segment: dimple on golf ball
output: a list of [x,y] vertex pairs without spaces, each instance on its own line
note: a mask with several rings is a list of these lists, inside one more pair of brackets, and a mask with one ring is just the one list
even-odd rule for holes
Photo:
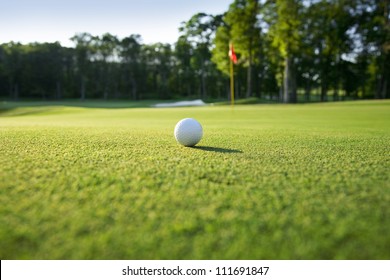
[[187,118],[180,120],[176,125],[174,131],[174,135],[177,142],[184,146],[189,147],[195,146],[201,139],[203,135],[203,130],[201,124],[196,120],[192,118]]

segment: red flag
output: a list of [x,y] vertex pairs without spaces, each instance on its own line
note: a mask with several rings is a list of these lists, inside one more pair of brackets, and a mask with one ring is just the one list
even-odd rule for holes
[[235,52],[234,51],[233,44],[230,44],[229,47],[229,56],[230,58],[233,62],[234,63],[236,64],[237,62],[237,57]]

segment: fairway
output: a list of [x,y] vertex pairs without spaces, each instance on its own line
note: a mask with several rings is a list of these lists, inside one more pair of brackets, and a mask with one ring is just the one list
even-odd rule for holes
[[[360,101],[340,103],[285,105],[211,106],[196,108],[88,108],[75,106],[37,106],[0,103],[0,259],[390,259],[390,101]],[[195,148],[179,146],[172,135],[176,122],[187,117],[195,118],[203,125],[204,137]]]

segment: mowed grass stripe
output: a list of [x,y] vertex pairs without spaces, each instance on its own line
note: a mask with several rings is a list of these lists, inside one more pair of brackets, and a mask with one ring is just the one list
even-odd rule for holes
[[[390,102],[359,102],[301,105],[270,105],[223,107],[155,109],[151,108],[115,109],[47,106],[12,108],[0,114],[0,258],[5,259],[266,259],[388,259],[390,243],[390,182],[389,178]],[[185,148],[174,142],[173,131],[176,122],[185,117],[195,117],[204,127],[204,138],[196,148]]]

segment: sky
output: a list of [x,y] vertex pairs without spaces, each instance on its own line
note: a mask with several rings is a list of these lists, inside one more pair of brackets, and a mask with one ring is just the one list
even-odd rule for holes
[[0,0],[0,44],[12,41],[24,43],[37,42],[53,42],[58,41],[64,46],[74,47],[74,43],[68,39],[77,33],[86,32],[96,35],[101,35],[108,32],[121,38],[134,34],[141,34],[142,42],[148,44],[159,42],[166,43],[174,43],[179,35],[178,29],[181,23],[190,19],[195,13],[202,12],[215,15],[225,12],[233,0]]

